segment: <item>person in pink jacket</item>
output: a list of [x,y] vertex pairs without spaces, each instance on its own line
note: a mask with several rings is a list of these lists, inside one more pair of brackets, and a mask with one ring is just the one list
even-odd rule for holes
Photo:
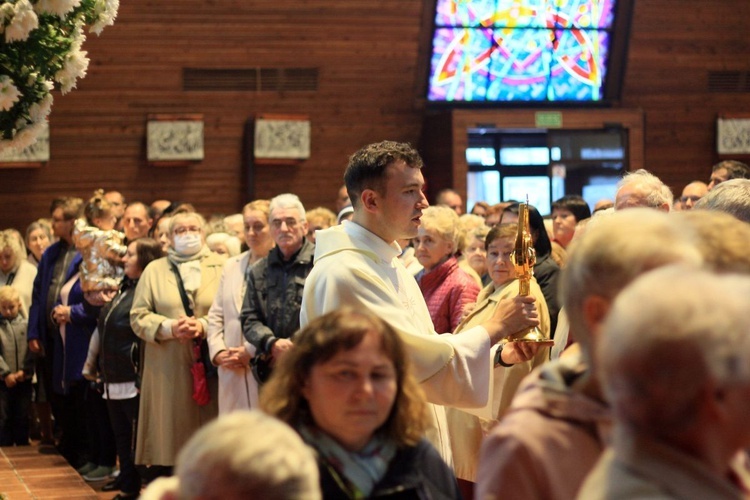
[[463,317],[466,306],[475,303],[480,288],[474,279],[461,269],[455,256],[457,249],[460,235],[459,218],[451,208],[444,206],[432,206],[424,209],[417,237],[415,239],[416,257],[424,269],[416,275],[419,286],[423,294],[436,331],[443,332],[453,332]]

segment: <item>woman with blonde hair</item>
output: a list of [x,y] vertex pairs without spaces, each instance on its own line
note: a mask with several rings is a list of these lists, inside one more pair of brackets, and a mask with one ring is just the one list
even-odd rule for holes
[[324,207],[317,207],[307,211],[305,217],[308,222],[308,230],[306,236],[307,240],[314,244],[315,242],[315,231],[326,229],[335,225],[338,223],[336,214]]
[[266,256],[274,244],[269,232],[268,217],[270,204],[268,200],[257,200],[247,204],[243,209],[243,219],[246,241],[250,250],[229,258],[225,264],[217,292],[208,314],[207,340],[210,358],[218,370],[219,385],[218,390],[218,410],[220,415],[243,409],[258,408],[258,384],[253,375],[248,362],[255,353],[255,347],[244,339],[240,314],[247,286],[246,275],[249,267],[258,260]]
[[14,231],[8,230],[0,231],[0,286],[7,285],[11,286],[18,291],[21,300],[22,308],[21,312],[23,317],[28,318],[28,313],[31,303],[34,281],[37,274],[37,268],[26,260],[23,247],[16,236]]
[[267,256],[270,251],[276,244],[271,236],[269,226],[270,204],[270,200],[263,199],[259,199],[246,204],[243,208],[242,212],[244,224],[245,236],[245,242],[250,250],[248,265],[251,265]]
[[261,394],[261,408],[295,428],[306,442],[317,451],[323,498],[460,498],[452,472],[432,446],[423,437],[427,419],[426,406],[420,389],[410,374],[404,345],[394,330],[381,319],[369,313],[346,308],[318,317],[294,336],[295,347],[281,359]]
[[432,206],[423,210],[418,235],[414,240],[416,257],[424,268],[416,277],[428,308],[436,331],[443,332],[452,332],[460,322],[466,306],[474,303],[480,288],[475,280],[459,267],[456,255],[461,236],[458,215],[450,208],[443,206]]

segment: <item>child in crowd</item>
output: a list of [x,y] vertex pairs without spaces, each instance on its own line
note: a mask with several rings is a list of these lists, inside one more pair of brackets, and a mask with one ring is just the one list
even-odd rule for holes
[[29,445],[29,411],[32,395],[33,360],[27,348],[27,320],[20,315],[21,305],[20,295],[16,289],[10,286],[1,286],[0,292],[0,446]]
[[[96,191],[84,208],[85,219],[78,219],[75,223],[73,240],[83,259],[81,266],[81,283],[87,301],[94,305],[102,305],[110,300],[116,293],[124,274],[121,260],[127,248],[123,243],[125,238],[124,234],[114,229],[116,222],[116,217],[109,202],[104,198],[104,193],[101,189]],[[95,330],[90,340],[89,351],[82,373],[88,380],[96,380],[96,364],[100,346],[99,332]]]
[[84,292],[100,291],[105,292],[116,292],[123,277],[123,269],[121,260],[126,251],[126,247],[123,243],[125,238],[124,234],[114,229],[117,220],[110,204],[104,199],[103,190],[97,190],[84,208],[85,219],[76,220],[73,235],[73,240],[83,259],[81,267],[81,284]]

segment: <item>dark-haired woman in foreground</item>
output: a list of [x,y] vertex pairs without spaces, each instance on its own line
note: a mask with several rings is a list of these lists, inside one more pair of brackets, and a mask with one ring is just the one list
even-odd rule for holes
[[408,371],[408,363],[402,343],[390,326],[371,314],[347,309],[333,312],[316,319],[294,336],[295,347],[281,361],[261,393],[261,407],[294,427],[317,452],[323,498],[461,498],[452,472],[436,451],[423,437],[426,419],[425,403],[420,390]]

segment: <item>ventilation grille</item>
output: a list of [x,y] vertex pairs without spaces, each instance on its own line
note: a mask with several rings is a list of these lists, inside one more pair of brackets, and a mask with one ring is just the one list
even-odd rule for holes
[[315,91],[318,87],[318,68],[262,68],[228,69],[183,68],[183,91],[273,91],[277,92],[302,91]]
[[750,93],[750,72],[744,71],[712,71],[708,73],[708,91],[714,93]]

